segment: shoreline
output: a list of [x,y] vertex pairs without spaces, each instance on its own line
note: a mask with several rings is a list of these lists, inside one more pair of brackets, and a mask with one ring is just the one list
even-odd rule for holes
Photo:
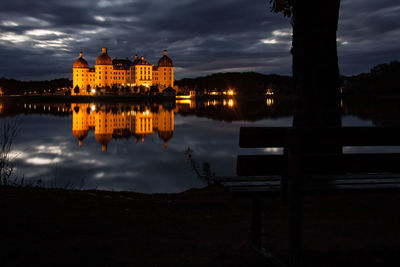
[[[265,258],[253,252],[249,246],[251,209],[251,199],[235,198],[216,184],[202,189],[193,189],[177,194],[150,194],[89,190],[48,189],[31,187],[0,187],[0,211],[3,218],[0,222],[1,248],[5,256],[0,261],[1,266],[41,265],[66,266],[77,265],[168,266],[270,266]],[[398,266],[400,247],[400,215],[396,212],[400,199],[396,194],[366,194],[360,195],[343,194],[318,197],[306,197],[304,203],[304,238],[307,266],[338,266],[349,263],[354,266]],[[279,198],[267,198],[263,200],[264,210],[264,229],[267,234],[263,244],[285,262],[287,258],[287,207],[280,206]]]
[[[129,101],[170,101],[181,100],[173,96],[167,96],[157,95],[153,96],[141,95],[126,95],[90,96],[74,96],[52,95],[43,95],[15,96],[8,96],[4,95],[0,96],[0,100],[26,100],[33,101],[37,100],[42,101],[53,101],[76,102],[85,102],[108,101],[122,101],[120,102]],[[195,100],[202,101],[216,99],[229,99],[252,100],[256,100],[265,99],[266,97],[262,95],[250,95],[246,96],[201,96],[193,98],[189,98],[189,100]],[[284,96],[279,96],[279,98],[292,98],[292,96],[286,95],[282,95]],[[273,98],[278,98],[277,96]]]

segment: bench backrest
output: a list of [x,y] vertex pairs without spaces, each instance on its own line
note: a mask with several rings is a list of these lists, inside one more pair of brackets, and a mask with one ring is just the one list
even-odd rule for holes
[[[320,128],[310,128],[272,127],[268,128],[262,127],[242,127],[240,131],[240,139],[239,144],[241,148],[255,148],[284,147],[286,152],[289,147],[296,145],[300,142],[320,146],[400,146],[400,128],[364,127]],[[305,173],[318,174],[364,173],[377,172],[400,172],[400,153],[370,153],[368,154],[314,154],[302,155],[301,160],[302,171]],[[288,161],[287,154],[281,155],[242,155],[238,156],[237,167],[237,174],[240,176],[248,175],[249,176],[280,175],[284,174],[287,168]]]

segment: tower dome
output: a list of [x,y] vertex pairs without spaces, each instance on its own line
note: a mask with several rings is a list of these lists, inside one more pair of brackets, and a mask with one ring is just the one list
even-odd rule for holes
[[102,148],[102,152],[105,152],[107,149],[107,144],[111,141],[112,137],[112,134],[95,134],[96,141],[100,144],[101,144]]
[[101,55],[97,57],[96,61],[96,65],[112,65],[112,60],[107,54],[107,50],[104,46],[102,49],[102,53]]
[[159,130],[158,135],[164,142],[164,148],[168,147],[167,146],[168,141],[173,137],[173,131],[160,131]]
[[82,140],[86,138],[88,134],[88,130],[73,130],[73,136],[77,139],[79,140],[79,147],[83,146],[82,145]]
[[163,55],[158,62],[158,67],[173,67],[173,63],[171,59],[167,56],[167,50],[164,50]]
[[89,67],[88,62],[84,59],[82,58],[83,54],[81,51],[79,57],[75,62],[74,61],[73,68],[87,68]]

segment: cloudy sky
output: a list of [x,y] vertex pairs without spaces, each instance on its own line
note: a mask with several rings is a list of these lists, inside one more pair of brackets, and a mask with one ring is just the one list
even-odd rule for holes
[[[215,1],[193,0],[67,0],[0,0],[0,77],[37,80],[50,78],[71,77],[72,64],[81,49],[92,68],[102,46],[106,46],[111,57],[132,58],[136,53],[155,64],[161,55],[163,49],[167,49],[169,55],[174,61],[176,78],[195,77],[217,72],[238,71],[254,71],[264,73],[291,74],[291,58],[289,52],[291,36],[290,22],[279,14],[270,14],[268,0],[221,0]],[[396,0],[342,0],[338,36],[339,61],[342,74],[349,75],[367,71],[374,65],[400,59],[400,2]]]

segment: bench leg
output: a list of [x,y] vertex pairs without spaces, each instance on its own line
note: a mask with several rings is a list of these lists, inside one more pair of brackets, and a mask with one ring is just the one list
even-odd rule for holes
[[302,266],[302,232],[302,199],[300,190],[299,179],[301,177],[292,177],[289,180],[289,232],[290,238],[289,243],[290,257],[289,262],[291,267],[297,267]]
[[262,212],[261,198],[259,197],[253,197],[252,200],[252,245],[257,248],[261,248],[262,236],[262,215],[261,210]]
[[287,206],[288,204],[288,179],[287,175],[282,175],[280,179],[280,184],[281,182],[280,189],[280,193],[281,203],[283,206]]

